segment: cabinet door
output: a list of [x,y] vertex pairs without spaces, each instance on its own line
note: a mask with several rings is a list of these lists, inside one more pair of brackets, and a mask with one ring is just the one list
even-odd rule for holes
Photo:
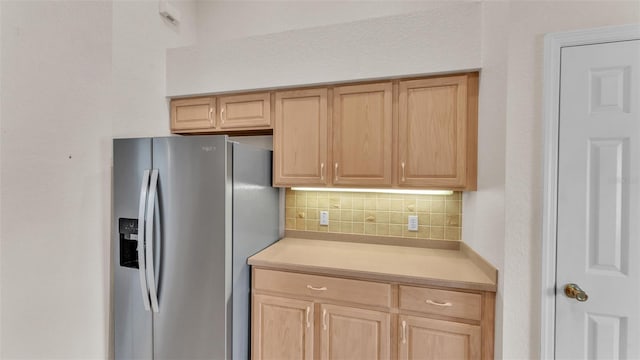
[[248,94],[228,96],[218,96],[219,109],[220,129],[229,130],[267,129],[272,128],[271,117],[270,94],[267,92],[263,93]]
[[382,312],[349,307],[323,304],[321,308],[321,322],[318,326],[320,333],[320,358],[324,360],[335,359],[390,359],[390,314]]
[[398,159],[396,169],[398,173],[398,185],[403,186],[415,186],[445,188],[475,189],[475,162],[477,137],[475,127],[477,123],[475,105],[468,107],[468,100],[476,101],[478,96],[468,99],[468,77],[472,76],[475,84],[476,74],[407,81],[401,81],[399,85]]
[[336,87],[334,91],[332,128],[333,150],[333,185],[358,185],[391,186],[392,136],[392,86],[391,82],[373,84]]
[[201,130],[215,129],[215,97],[199,97],[201,98],[179,99],[171,100],[171,131],[177,132],[203,129]]
[[454,359],[458,360],[465,359],[481,359],[481,331],[480,326],[441,320],[401,315],[399,319],[399,351],[401,360],[413,359],[437,360]]
[[311,185],[327,185],[327,179],[327,89],[311,89],[307,90],[276,92],[275,111],[276,115],[274,133],[274,186]]
[[252,349],[252,359],[261,360],[271,359],[276,360],[289,360],[313,359],[313,341],[314,315],[312,302],[261,295],[254,295],[253,300]]

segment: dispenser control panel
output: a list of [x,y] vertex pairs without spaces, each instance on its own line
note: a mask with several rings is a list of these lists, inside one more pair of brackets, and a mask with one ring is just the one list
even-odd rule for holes
[[120,266],[138,269],[138,254],[137,250],[138,242],[138,219],[123,218],[119,218],[118,221],[119,226]]

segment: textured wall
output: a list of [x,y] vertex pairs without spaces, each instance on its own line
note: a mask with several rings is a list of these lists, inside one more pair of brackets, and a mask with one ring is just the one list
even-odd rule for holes
[[505,204],[504,208],[505,220],[504,267],[501,273],[504,291],[503,328],[504,337],[503,354],[504,359],[528,359],[539,358],[540,334],[541,219],[542,211],[542,156],[543,152],[542,117],[543,40],[545,33],[640,22],[640,1],[559,1],[549,2],[525,1],[510,3],[505,27],[508,31],[508,38],[504,45],[507,51],[506,71],[507,75],[506,96]]
[[[481,5],[475,1],[441,7],[428,11],[384,17],[328,26],[294,30],[273,34],[209,43],[205,34],[200,34],[200,47],[175,49],[168,50],[167,67],[167,95],[171,96],[298,85],[405,75],[456,71],[480,68]],[[238,12],[238,21],[251,16]],[[309,11],[308,16],[313,19],[313,12]]]
[[199,42],[204,45],[226,40],[243,38],[254,36],[335,24],[341,24],[349,22],[437,9],[438,8],[451,5],[451,0],[438,1],[434,0],[424,1],[389,1],[369,0],[347,1],[330,1],[316,0],[294,1],[271,0],[267,1],[220,1],[202,0],[197,2],[198,7],[197,20]]
[[108,358],[109,348],[111,238],[111,146],[113,136],[134,136],[168,134],[168,106],[164,96],[165,48],[191,44],[195,40],[194,3],[177,1],[174,5],[182,11],[184,23],[178,28],[168,26],[158,15],[158,2],[151,1],[0,1],[0,39],[2,91],[0,95],[0,152],[1,202],[0,255],[1,281],[0,328],[1,358],[78,359]]
[[110,187],[109,148],[111,133],[110,99],[111,53],[111,4],[107,2],[58,3],[54,2],[12,2],[2,1],[2,69],[2,120],[1,138],[2,214],[1,253],[2,279],[2,313],[0,317],[2,332],[2,358],[102,358],[107,350]]

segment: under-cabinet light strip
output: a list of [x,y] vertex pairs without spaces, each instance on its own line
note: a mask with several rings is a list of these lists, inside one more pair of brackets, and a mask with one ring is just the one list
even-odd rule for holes
[[336,192],[347,192],[370,193],[378,193],[401,194],[426,195],[452,195],[454,191],[450,190],[424,190],[402,189],[374,189],[352,188],[323,188],[301,187],[292,187],[291,189],[295,191],[313,191]]

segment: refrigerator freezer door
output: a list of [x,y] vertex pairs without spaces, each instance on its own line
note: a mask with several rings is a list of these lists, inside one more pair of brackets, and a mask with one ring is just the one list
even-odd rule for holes
[[[112,226],[114,226],[113,254],[112,259],[114,283],[113,310],[114,332],[114,359],[152,359],[152,316],[150,312],[145,310],[141,291],[137,258],[137,250],[137,229],[132,228],[138,226],[138,215],[141,186],[144,171],[151,168],[151,139],[115,139],[113,145],[113,217]],[[119,229],[120,225],[126,227],[126,235],[121,235],[123,229]]]
[[226,235],[231,214],[231,201],[227,198],[229,153],[225,136],[200,136],[192,137],[153,138],[153,167],[159,172],[156,217],[160,225],[159,236],[154,236],[155,247],[160,249],[153,261],[157,272],[156,277],[159,312],[153,314],[154,350],[154,359],[223,359],[227,358],[230,327],[230,273],[225,269],[230,262],[230,240]]
[[233,144],[233,304],[233,342],[232,351],[233,359],[249,359],[250,321],[250,268],[247,264],[247,258],[253,255],[276,241],[279,235],[279,189],[271,187],[272,172],[271,167],[271,151],[265,150],[242,144]]

